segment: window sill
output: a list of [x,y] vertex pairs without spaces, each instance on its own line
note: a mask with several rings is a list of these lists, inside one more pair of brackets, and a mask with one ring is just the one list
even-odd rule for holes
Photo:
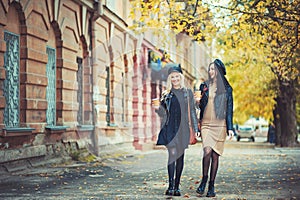
[[32,135],[33,130],[36,130],[33,128],[24,128],[20,127],[18,128],[3,128],[0,134],[0,137],[8,137],[25,136]]
[[119,126],[121,127],[117,126],[105,126],[107,127],[102,127],[102,129],[109,130],[118,130],[116,129],[124,130],[132,128],[133,127],[125,126]]
[[78,125],[77,128],[78,126],[78,131],[93,131],[94,130],[94,126],[92,125]]
[[51,133],[49,134],[56,133],[64,133],[69,126],[46,126],[45,128],[47,133]]

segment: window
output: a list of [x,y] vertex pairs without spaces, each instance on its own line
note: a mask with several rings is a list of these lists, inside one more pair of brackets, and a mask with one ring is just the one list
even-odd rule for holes
[[56,51],[54,48],[48,47],[47,46],[46,52],[48,56],[48,61],[46,67],[46,72],[48,80],[48,84],[46,90],[46,99],[48,103],[48,105],[46,113],[46,119],[47,125],[54,126],[56,125]]
[[83,97],[84,93],[83,82],[83,73],[82,58],[77,57],[78,70],[77,75],[78,89],[77,94],[77,98],[79,106],[77,116],[77,120],[80,125],[82,125],[84,123],[83,120]]
[[107,104],[106,119],[107,125],[110,126],[111,124],[110,111],[111,113],[110,106],[110,68],[108,65],[106,68],[107,77],[106,78],[106,106]]
[[20,64],[19,60],[20,56],[19,52],[20,48],[19,43],[19,35],[4,31],[4,40],[6,43],[6,51],[4,55],[4,67],[6,71],[6,77],[4,83],[4,94],[6,102],[6,105],[4,109],[4,122],[5,126],[11,128],[15,127],[19,127],[20,102],[19,101],[19,74]]
[[[106,5],[109,9],[115,13],[117,13],[117,5],[116,7],[117,2],[113,1],[108,1],[107,0]],[[118,3],[120,3],[119,1]]]

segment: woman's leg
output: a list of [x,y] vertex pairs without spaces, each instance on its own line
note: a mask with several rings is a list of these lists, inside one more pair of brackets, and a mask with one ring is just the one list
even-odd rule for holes
[[173,195],[174,189],[174,179],[175,167],[176,153],[176,149],[174,148],[168,148],[168,167],[167,165],[168,172],[169,182],[169,186],[166,192],[166,195]]
[[215,197],[214,184],[218,169],[219,161],[219,154],[218,154],[214,151],[212,151],[212,160],[211,165],[210,178],[208,190],[207,195],[207,197]]
[[211,162],[212,152],[213,152],[211,147],[207,146],[208,147],[204,147],[202,163],[202,171],[203,177],[207,177],[208,175],[209,165],[210,167]]
[[204,192],[208,178],[208,172],[210,164],[212,153],[212,148],[210,147],[204,147],[203,151],[202,166],[202,172],[203,176],[200,184],[196,191],[198,193],[202,195]]
[[175,185],[175,189],[174,196],[178,196],[182,195],[180,193],[179,186],[182,173],[184,165],[184,153],[182,153],[182,154],[176,161],[176,174]]
[[214,182],[217,174],[219,162],[219,154],[218,154],[214,151],[212,151],[212,159],[211,166],[210,177],[210,181],[213,182]]

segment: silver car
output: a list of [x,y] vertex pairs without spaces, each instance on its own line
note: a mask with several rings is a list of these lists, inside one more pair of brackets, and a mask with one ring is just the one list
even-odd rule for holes
[[239,126],[236,132],[237,134],[237,141],[240,141],[240,139],[245,138],[247,138],[253,141],[254,143],[255,141],[255,132],[254,127],[246,125],[241,125],[243,126]]

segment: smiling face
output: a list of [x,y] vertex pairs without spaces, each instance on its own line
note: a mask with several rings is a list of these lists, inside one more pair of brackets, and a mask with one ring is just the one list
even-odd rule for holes
[[209,75],[211,79],[215,80],[217,75],[217,70],[215,69],[215,65],[212,63],[209,67]]
[[179,72],[173,72],[169,75],[170,77],[171,83],[173,87],[173,88],[177,89],[181,88],[181,76]]

